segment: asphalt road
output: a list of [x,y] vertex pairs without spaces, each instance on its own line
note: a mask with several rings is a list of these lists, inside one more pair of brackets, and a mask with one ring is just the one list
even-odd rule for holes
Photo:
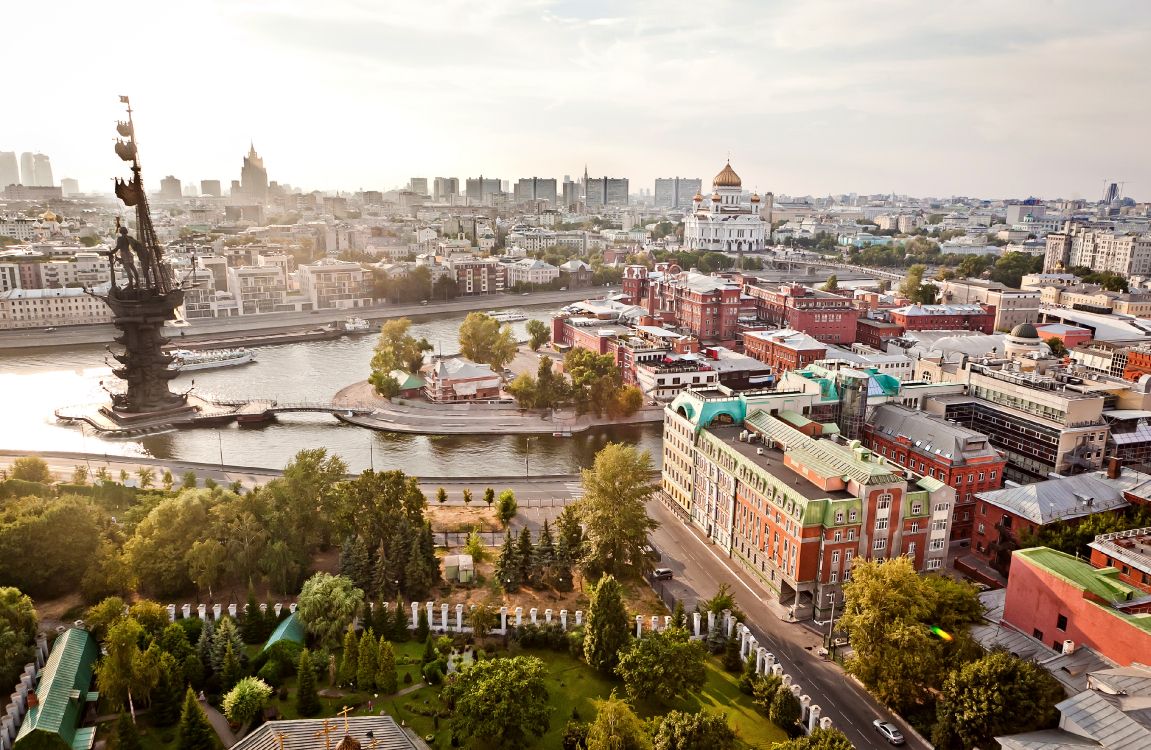
[[888,744],[879,738],[871,723],[876,717],[892,721],[902,728],[909,748],[930,750],[930,746],[920,742],[907,731],[907,725],[881,706],[845,674],[839,666],[818,656],[815,651],[822,643],[822,637],[806,625],[782,621],[762,600],[771,594],[734,573],[731,562],[722,557],[687,525],[661,504],[653,500],[649,505],[649,514],[662,525],[652,536],[652,541],[663,556],[661,565],[672,569],[675,578],[662,584],[690,611],[696,602],[711,597],[723,581],[730,584],[740,607],[747,615],[749,627],[760,644],[775,656],[784,669],[832,722],[834,726],[845,733],[858,750],[889,748]]
[[[184,331],[186,339],[224,335],[234,336],[249,333],[313,327],[341,321],[350,316],[360,317],[368,320],[435,315],[518,306],[573,302],[617,291],[618,287],[593,287],[565,291],[471,296],[449,301],[398,305],[386,304],[368,308],[297,313],[276,313],[190,321],[188,327],[167,329],[172,336]],[[60,327],[50,333],[41,328],[0,331],[0,348],[29,348],[111,342],[116,333],[112,324]]]

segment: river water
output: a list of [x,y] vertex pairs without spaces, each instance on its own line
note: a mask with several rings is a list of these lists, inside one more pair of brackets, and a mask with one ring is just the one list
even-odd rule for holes
[[[62,406],[105,401],[100,381],[111,377],[103,344],[72,348],[0,353],[0,449],[76,451],[157,457],[210,463],[222,462],[234,465],[282,468],[300,448],[324,447],[344,458],[354,472],[373,465],[377,469],[401,469],[416,476],[506,476],[571,473],[590,465],[596,451],[610,440],[631,442],[648,451],[658,467],[661,450],[659,425],[628,426],[581,433],[569,438],[509,435],[471,436],[425,436],[375,432],[344,424],[324,414],[284,414],[271,424],[172,431],[133,439],[106,439],[75,426],[57,424],[52,412]],[[376,335],[359,335],[332,340],[254,347],[257,361],[249,365],[190,373],[173,380],[172,390],[185,391],[195,380],[195,392],[227,398],[271,398],[283,402],[328,402],[340,388],[366,378]],[[411,334],[426,337],[440,353],[457,352],[457,335],[464,313],[413,323]],[[520,308],[530,317],[548,321],[555,305]],[[526,340],[525,321],[512,324],[518,339]]]

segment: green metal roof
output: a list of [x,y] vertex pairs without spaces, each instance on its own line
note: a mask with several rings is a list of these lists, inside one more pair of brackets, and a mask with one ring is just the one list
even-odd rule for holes
[[58,735],[66,744],[77,750],[87,750],[92,746],[93,732],[78,731],[93,674],[93,667],[99,657],[99,651],[95,638],[86,630],[70,628],[58,637],[47,662],[40,674],[35,693],[39,704],[29,709],[14,744],[14,750],[20,747],[22,739],[37,731]]
[[285,640],[304,645],[305,643],[305,632],[302,624],[295,613],[293,613],[279,624],[261,650],[261,653],[266,650],[280,640]]
[[409,390],[422,388],[425,384],[425,380],[420,375],[411,373],[397,368],[389,373],[397,382],[400,390]]
[[[1145,592],[1118,579],[1119,572],[1114,568],[1096,568],[1090,564],[1060,551],[1044,547],[1017,550],[1012,554],[1026,559],[1030,563],[1109,603],[1120,604],[1145,597]],[[1110,613],[1143,630],[1151,632],[1151,615],[1143,614],[1131,615],[1108,608]]]

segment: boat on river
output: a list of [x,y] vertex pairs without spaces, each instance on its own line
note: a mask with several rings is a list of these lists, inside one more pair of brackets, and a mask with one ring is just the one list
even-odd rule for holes
[[255,355],[251,350],[244,348],[212,349],[195,351],[184,349],[172,350],[175,368],[182,372],[229,367],[247,364],[255,361]]
[[506,323],[527,320],[527,315],[520,311],[516,310],[508,310],[498,311],[487,311],[485,314],[500,323]]

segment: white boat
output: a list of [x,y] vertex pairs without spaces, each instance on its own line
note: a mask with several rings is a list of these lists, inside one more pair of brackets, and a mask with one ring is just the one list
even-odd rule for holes
[[494,310],[486,312],[486,315],[501,323],[520,321],[527,320],[527,316],[522,312],[514,310],[507,310],[499,311]]
[[218,349],[197,351],[178,349],[171,352],[174,358],[173,364],[175,368],[182,372],[237,366],[250,363],[256,359],[252,350],[241,348],[236,349]]
[[343,330],[350,332],[362,332],[370,330],[370,324],[365,319],[353,317],[349,317],[344,320],[343,325]]

